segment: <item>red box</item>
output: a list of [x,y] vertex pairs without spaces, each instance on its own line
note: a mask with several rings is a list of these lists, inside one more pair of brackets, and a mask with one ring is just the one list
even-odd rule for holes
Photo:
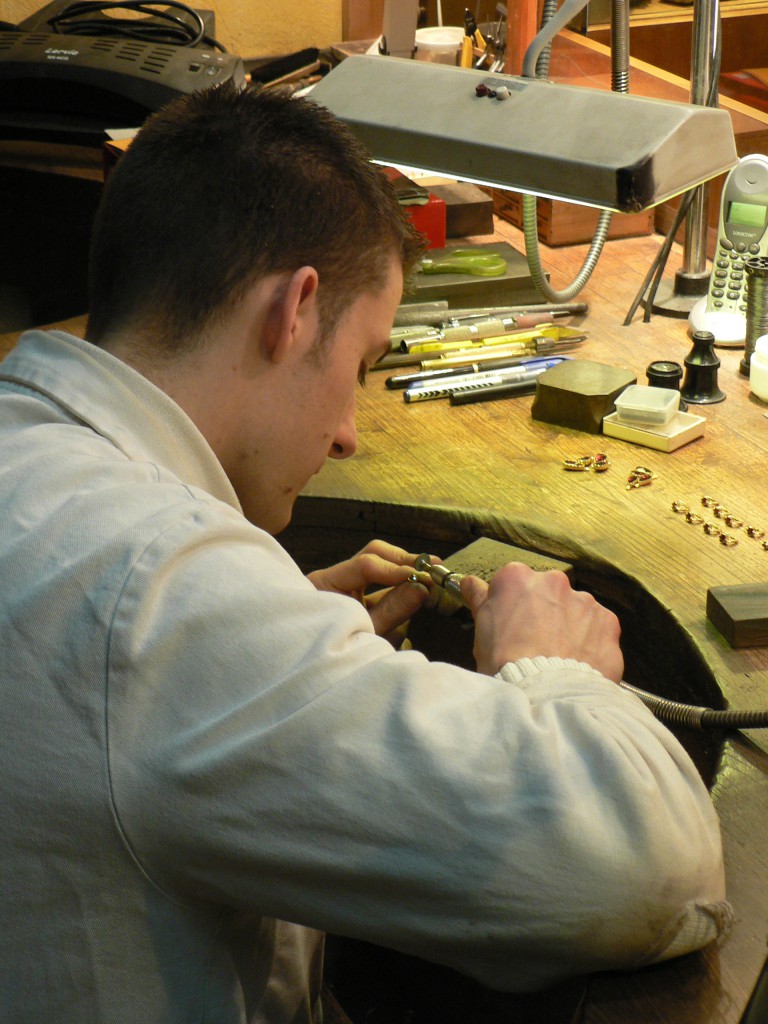
[[446,205],[445,201],[430,193],[427,204],[419,204],[403,205],[403,209],[416,228],[428,238],[428,248],[443,248],[446,244]]

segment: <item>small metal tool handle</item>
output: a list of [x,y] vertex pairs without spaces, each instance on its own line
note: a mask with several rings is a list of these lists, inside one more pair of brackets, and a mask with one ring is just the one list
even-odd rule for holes
[[464,574],[452,572],[444,566],[432,564],[429,554],[424,553],[417,556],[415,563],[415,570],[429,574],[433,582],[451,594],[463,603],[463,599],[461,593],[460,582],[464,578]]

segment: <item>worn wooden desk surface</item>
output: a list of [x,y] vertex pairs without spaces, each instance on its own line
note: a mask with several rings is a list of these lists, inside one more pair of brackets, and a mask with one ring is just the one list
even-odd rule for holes
[[[579,580],[617,607],[632,645],[632,682],[664,695],[711,707],[721,693],[725,707],[768,709],[768,648],[732,650],[707,620],[704,605],[708,586],[768,580],[768,552],[740,529],[738,546],[727,548],[671,510],[675,499],[699,508],[702,495],[712,495],[746,523],[768,530],[766,479],[768,463],[768,407],[749,394],[748,382],[737,370],[743,351],[720,349],[719,383],[727,399],[718,405],[690,407],[707,418],[704,437],[669,454],[532,420],[531,396],[452,408],[444,400],[406,406],[399,392],[385,390],[383,373],[372,373],[359,401],[359,452],[352,461],[330,463],[309,485],[297,509],[295,533],[318,526],[326,544],[353,549],[371,535],[387,535],[432,549],[459,548],[481,534],[573,562]],[[737,915],[733,932],[723,947],[636,974],[593,980],[582,1019],[590,1024],[673,1021],[677,1024],[735,1024],[741,1016],[765,956],[768,917],[768,734],[757,731],[715,739],[712,787],[723,824],[729,893]],[[683,362],[691,347],[684,321],[658,317],[642,324],[642,309],[629,328],[621,323],[660,243],[658,237],[609,242],[586,289],[578,296],[591,304],[583,323],[590,335],[576,355],[630,368],[644,384],[647,364],[659,358]],[[587,247],[545,251],[544,262],[557,288],[569,283]],[[565,473],[562,459],[605,451],[613,464],[607,473]],[[642,463],[658,474],[650,488],[625,490],[627,472]],[[505,224],[500,233],[523,251],[520,234]],[[678,250],[667,264],[670,274],[681,265]]]
[[[747,523],[768,530],[765,480],[768,461],[768,407],[750,395],[747,380],[737,372],[742,351],[719,350],[724,403],[698,408],[707,418],[705,436],[671,455],[531,420],[531,397],[458,407],[439,401],[406,406],[399,393],[385,390],[383,373],[372,373],[359,399],[359,453],[352,461],[328,464],[301,497],[287,542],[301,548],[305,533],[335,556],[354,550],[372,536],[384,535],[446,555],[482,534],[573,562],[578,584],[592,589],[620,611],[629,648],[627,677],[647,689],[690,702],[739,708],[768,708],[768,649],[732,650],[705,618],[705,595],[709,585],[768,580],[768,551],[739,531],[739,545],[727,549],[671,510],[676,498],[697,506],[702,495],[711,494]],[[700,753],[722,819],[729,893],[737,917],[731,936],[723,946],[634,974],[592,979],[579,1019],[589,1024],[738,1024],[766,953],[768,930],[768,735],[756,732],[715,737]],[[631,368],[643,384],[648,363],[660,358],[682,362],[691,349],[684,322],[658,317],[623,328],[622,320],[659,245],[658,237],[608,242],[594,274],[580,297],[591,304],[583,324],[590,334],[576,355]],[[558,288],[570,281],[587,247],[544,251],[544,262]],[[604,450],[613,464],[605,474],[565,474],[562,459]],[[651,487],[627,492],[627,472],[641,462],[658,475]],[[502,224],[498,233],[523,251],[520,233]],[[670,273],[680,265],[679,249],[669,259]],[[16,339],[0,337],[0,354]],[[80,332],[82,320],[66,325]]]

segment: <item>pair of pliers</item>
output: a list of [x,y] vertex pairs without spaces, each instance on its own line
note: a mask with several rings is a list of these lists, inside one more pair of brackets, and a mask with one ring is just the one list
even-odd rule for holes
[[472,68],[474,61],[474,49],[485,50],[486,44],[484,37],[478,28],[475,17],[470,10],[465,8],[464,15],[464,27],[465,33],[462,41],[462,45],[460,57],[460,66],[466,68]]
[[507,264],[503,257],[497,253],[489,252],[479,252],[475,249],[465,249],[459,248],[443,256],[436,258],[426,257],[422,259],[420,271],[427,274],[446,273],[460,273],[481,276],[498,276],[504,274],[507,268]]

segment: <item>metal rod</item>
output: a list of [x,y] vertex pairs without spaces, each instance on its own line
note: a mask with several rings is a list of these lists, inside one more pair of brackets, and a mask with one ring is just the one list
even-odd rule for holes
[[[719,16],[719,0],[696,0],[693,19],[691,65],[691,104],[710,105],[710,86],[713,70],[713,54]],[[686,219],[682,273],[698,275],[706,271],[707,259],[707,212],[709,187],[707,183],[698,186]]]

